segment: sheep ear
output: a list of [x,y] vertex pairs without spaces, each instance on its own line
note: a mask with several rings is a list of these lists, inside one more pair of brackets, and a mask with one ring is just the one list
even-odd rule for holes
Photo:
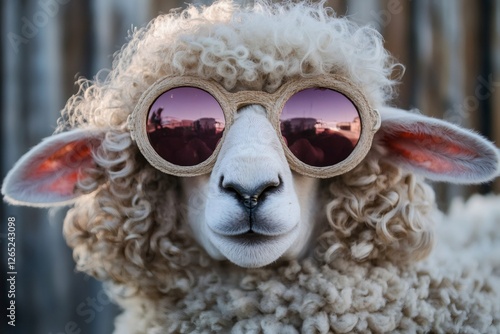
[[3,183],[2,192],[6,201],[12,204],[42,207],[49,207],[69,204],[78,196],[74,191],[77,180],[87,177],[84,169],[93,165],[92,148],[100,145],[103,136],[103,132],[98,132],[80,129],[76,129],[67,132],[56,134],[45,139],[20,158],[7,175]]
[[414,172],[422,175],[432,180],[466,184],[487,182],[499,175],[499,151],[493,144],[477,134],[441,120],[428,117],[418,114],[392,108],[385,108],[380,111],[382,120],[381,127],[376,136],[377,142],[385,148],[384,153],[388,159]]

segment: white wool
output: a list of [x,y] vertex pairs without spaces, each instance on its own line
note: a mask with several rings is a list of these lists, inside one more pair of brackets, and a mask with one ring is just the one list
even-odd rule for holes
[[[308,261],[301,264],[294,262],[275,271],[268,269],[253,270],[237,284],[226,283],[220,276],[201,281],[176,308],[166,312],[162,308],[162,300],[155,304],[145,300],[136,299],[135,302],[149,310],[154,309],[155,320],[145,325],[142,312],[134,313],[129,310],[117,320],[117,325],[123,325],[127,316],[137,320],[140,325],[116,333],[157,333],[153,328],[161,327],[163,332],[200,333],[212,331],[238,333],[258,332],[269,333],[352,333],[400,333],[423,332],[450,333],[500,333],[500,327],[500,213],[500,196],[483,197],[476,195],[466,203],[459,200],[454,201],[449,215],[441,217],[437,232],[439,242],[429,259],[411,267],[399,268],[390,262],[372,263],[359,263],[344,259],[338,259],[329,265],[319,267]],[[129,317],[127,323],[133,323]]]

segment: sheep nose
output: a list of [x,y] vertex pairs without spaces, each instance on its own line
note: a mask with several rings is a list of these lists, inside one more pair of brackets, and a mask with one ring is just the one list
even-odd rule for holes
[[220,185],[224,192],[229,193],[235,196],[240,203],[248,210],[252,210],[263,200],[270,194],[276,191],[282,185],[281,178],[282,177],[278,177],[277,180],[271,180],[263,182],[260,185],[251,187],[246,187],[238,183],[234,182],[225,182],[224,177],[222,175]]

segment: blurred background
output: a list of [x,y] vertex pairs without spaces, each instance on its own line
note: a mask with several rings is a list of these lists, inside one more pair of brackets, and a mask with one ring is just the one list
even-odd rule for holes
[[[144,25],[152,18],[173,8],[186,7],[185,1],[167,0],[2,0],[1,11],[1,129],[1,178],[28,149],[53,132],[60,112],[68,98],[78,90],[73,83],[78,76],[92,78],[101,68],[110,68],[113,53],[121,48],[131,27]],[[370,24],[383,34],[387,49],[407,67],[399,89],[398,107],[418,108],[426,114],[446,119],[451,122],[470,128],[499,143],[500,137],[500,0],[465,1],[458,0],[329,0],[326,5],[333,7],[340,16],[347,15],[361,24]],[[2,269],[0,275],[1,333],[110,333],[113,328],[113,319],[119,311],[104,295],[100,283],[75,271],[71,253],[62,237],[63,210],[49,213],[45,210],[1,205],[0,242]],[[16,327],[7,326],[7,247],[6,238],[8,217],[16,218]],[[500,186],[498,182],[479,186],[458,186],[435,184],[440,209],[446,210],[451,199],[458,196],[466,198],[475,193],[499,193]],[[212,1],[195,1],[196,4],[208,4]]]

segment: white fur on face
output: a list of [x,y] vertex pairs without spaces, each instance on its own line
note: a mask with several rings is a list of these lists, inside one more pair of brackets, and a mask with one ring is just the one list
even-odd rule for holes
[[[315,194],[318,180],[301,176],[291,172],[278,136],[261,106],[253,105],[239,111],[232,126],[227,133],[216,163],[210,176],[202,176],[182,179],[188,207],[187,219],[196,239],[214,259],[227,259],[241,267],[259,267],[264,266],[280,258],[294,258],[307,251],[309,240],[313,231],[313,218],[315,198],[310,195]],[[245,206],[245,197],[248,205],[253,194],[255,202],[249,208]]]

